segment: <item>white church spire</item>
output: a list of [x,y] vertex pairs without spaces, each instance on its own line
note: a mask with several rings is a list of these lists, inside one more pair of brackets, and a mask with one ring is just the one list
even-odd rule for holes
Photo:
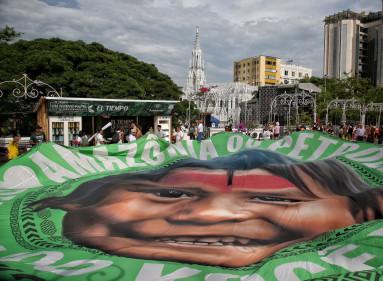
[[204,63],[202,55],[202,51],[200,45],[199,26],[196,27],[196,32],[193,50],[192,51],[192,57],[190,61],[188,74],[186,86],[184,91],[187,97],[188,95],[198,92],[200,88],[206,84],[205,71]]

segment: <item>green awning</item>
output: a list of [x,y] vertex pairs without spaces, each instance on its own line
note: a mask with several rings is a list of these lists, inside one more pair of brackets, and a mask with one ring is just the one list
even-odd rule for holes
[[102,115],[115,116],[145,116],[166,115],[170,115],[174,106],[177,101],[140,101],[118,100],[96,99],[47,99],[47,107],[49,115],[82,116],[98,116]]

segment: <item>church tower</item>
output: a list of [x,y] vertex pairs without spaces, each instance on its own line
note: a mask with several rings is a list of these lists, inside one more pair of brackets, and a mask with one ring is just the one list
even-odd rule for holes
[[189,66],[188,76],[185,91],[184,91],[187,97],[192,94],[198,92],[200,88],[206,84],[205,71],[204,63],[202,55],[202,51],[200,47],[199,32],[199,28],[197,25],[196,29],[196,33],[194,45],[192,52],[192,58],[190,59]]

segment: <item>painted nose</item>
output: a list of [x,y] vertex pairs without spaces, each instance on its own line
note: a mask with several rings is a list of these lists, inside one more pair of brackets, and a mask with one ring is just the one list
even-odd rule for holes
[[236,198],[234,198],[230,195],[216,195],[204,199],[197,202],[187,204],[184,209],[177,213],[173,215],[170,219],[173,221],[183,222],[206,223],[216,223],[228,221],[239,221],[244,220],[248,218],[248,214],[247,214],[240,209],[244,202]]

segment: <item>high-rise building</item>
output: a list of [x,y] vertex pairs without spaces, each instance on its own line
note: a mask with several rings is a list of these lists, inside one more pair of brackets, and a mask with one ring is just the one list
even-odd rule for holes
[[281,80],[281,75],[280,70],[281,62],[279,58],[268,56],[261,55],[259,56],[247,58],[234,62],[233,76],[234,82],[241,82],[256,86],[273,85],[280,84]]
[[350,77],[356,77],[369,78],[376,86],[383,86],[382,56],[383,52],[383,40],[382,33],[383,31],[382,12],[372,12],[368,14],[355,12],[348,10],[326,17],[324,21],[324,75],[330,78],[335,78],[340,79]]
[[190,59],[189,66],[187,81],[184,91],[187,97],[191,94],[197,93],[206,83],[205,71],[204,62],[200,45],[199,34],[199,26],[196,27],[196,32],[194,46],[192,52],[192,58]]
[[298,84],[301,79],[308,78],[312,77],[312,69],[299,65],[292,64],[286,63],[288,64],[281,64],[281,83],[284,84]]

